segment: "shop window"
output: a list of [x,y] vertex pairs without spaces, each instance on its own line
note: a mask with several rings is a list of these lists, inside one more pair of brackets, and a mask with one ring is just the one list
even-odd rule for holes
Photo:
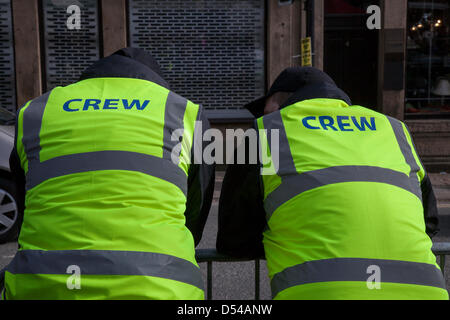
[[429,0],[427,1],[408,1],[407,59],[406,72],[406,118],[415,118],[450,117],[450,4],[448,0]]
[[366,14],[366,8],[370,5],[374,4],[374,0],[325,0],[325,14]]

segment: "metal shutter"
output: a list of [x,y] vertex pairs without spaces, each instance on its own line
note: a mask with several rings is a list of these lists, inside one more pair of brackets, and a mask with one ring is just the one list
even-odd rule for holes
[[[62,86],[70,84],[76,81],[83,70],[100,58],[99,30],[98,5],[96,0],[81,0],[75,1],[53,0],[44,0],[43,5],[45,54],[46,88],[47,91],[57,86]],[[67,19],[71,16],[67,12],[67,7],[72,4],[79,5],[81,10],[81,30],[71,30],[67,28]]]
[[265,80],[264,54],[265,42],[265,16],[263,0],[245,0],[241,1],[229,0],[170,0],[166,1],[152,0],[128,0],[130,45],[146,49],[158,60],[173,91],[197,103],[201,103],[207,109],[223,110],[238,109],[255,98],[264,94]]
[[11,0],[0,0],[0,106],[15,113],[16,107],[15,77],[14,62],[13,39],[12,23]]

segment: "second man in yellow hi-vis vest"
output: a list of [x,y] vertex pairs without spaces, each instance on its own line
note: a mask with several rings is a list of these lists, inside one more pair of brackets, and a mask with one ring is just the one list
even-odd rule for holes
[[348,96],[324,73],[311,67],[288,68],[276,79],[267,96],[247,106],[257,118],[254,128],[258,129],[261,155],[259,164],[229,165],[224,179],[219,206],[219,224],[217,247],[219,252],[235,256],[258,257],[266,255],[273,299],[448,299],[445,281],[431,249],[432,243],[430,237],[437,232],[437,215],[436,202],[429,179],[420,161],[407,128],[401,121],[360,106],[352,105]]
[[170,91],[155,60],[143,50],[127,48],[95,63],[82,74],[80,81],[65,87],[58,87],[27,103],[18,113],[16,144],[11,157],[11,168],[23,190],[25,212],[19,238],[19,250],[4,272],[3,299],[204,299],[202,274],[195,259],[195,246],[199,243],[211,204],[214,181],[214,166],[191,164],[195,125],[201,120],[203,129],[208,129],[209,125],[200,106]]

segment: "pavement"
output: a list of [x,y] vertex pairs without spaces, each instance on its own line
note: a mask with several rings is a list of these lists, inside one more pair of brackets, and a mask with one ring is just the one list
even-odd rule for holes
[[[213,263],[212,274],[213,283],[212,287],[213,291],[212,298],[216,300],[250,300],[254,299],[255,278],[254,277],[254,261],[248,262],[217,262]],[[215,248],[215,244],[217,229],[217,196],[211,208],[210,215],[206,224],[202,240],[197,248]],[[437,236],[432,240],[435,242],[446,242],[450,241],[450,208],[444,208],[440,210],[441,218],[441,230]],[[269,278],[267,276],[267,270],[265,261],[260,261],[260,300],[267,300],[271,299]],[[17,249],[17,243],[14,242],[0,245],[0,269],[7,265],[14,255]],[[447,289],[450,291],[450,257],[447,257],[446,274]],[[201,263],[200,265],[205,283],[205,289],[207,276],[206,263]]]

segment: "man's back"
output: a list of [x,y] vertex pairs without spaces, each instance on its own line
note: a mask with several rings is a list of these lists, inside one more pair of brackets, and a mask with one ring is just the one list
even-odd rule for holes
[[[273,295],[280,299],[298,298],[315,299],[345,299],[434,298],[447,294],[442,288],[441,275],[431,248],[432,243],[425,231],[420,183],[425,173],[416,155],[406,129],[400,122],[363,107],[349,106],[342,101],[330,99],[314,99],[300,102],[259,119],[259,128],[280,130],[280,140],[279,169],[277,174],[263,173],[262,177],[268,226],[264,234],[264,245],[272,286]],[[380,268],[380,289],[369,290],[367,282],[371,275],[370,266]]]
[[[203,281],[195,259],[194,238],[187,226],[186,207],[188,192],[188,177],[191,172],[190,160],[195,122],[201,111],[200,107],[154,82],[138,78],[97,77],[85,79],[67,87],[58,87],[29,103],[20,110],[18,121],[17,153],[26,175],[26,207],[19,239],[20,249],[10,265],[5,270],[5,299],[203,299]],[[194,227],[201,231],[203,227],[200,223]],[[201,222],[205,217],[195,216]]]

